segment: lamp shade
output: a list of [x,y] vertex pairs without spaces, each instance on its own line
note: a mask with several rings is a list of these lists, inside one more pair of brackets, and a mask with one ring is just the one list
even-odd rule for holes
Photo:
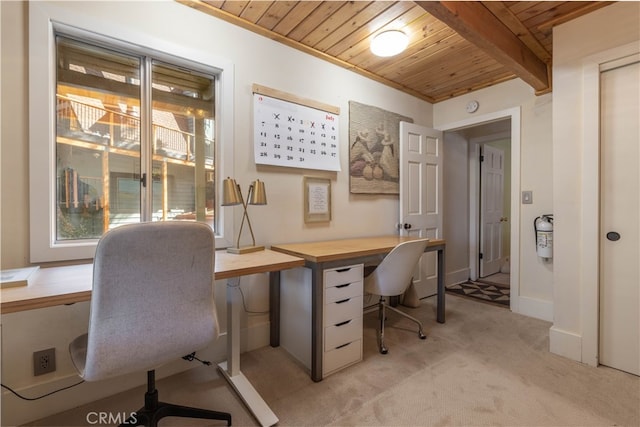
[[229,206],[238,205],[243,203],[241,194],[238,186],[235,180],[228,177],[228,178],[223,181],[223,200],[221,204],[223,206]]
[[388,30],[375,35],[371,43],[370,48],[374,55],[382,57],[388,57],[393,56],[405,50],[408,44],[408,37],[404,32],[397,30]]
[[267,203],[266,192],[264,182],[259,180],[256,180],[251,184],[252,188],[251,194],[249,199],[248,204],[255,205],[266,205]]

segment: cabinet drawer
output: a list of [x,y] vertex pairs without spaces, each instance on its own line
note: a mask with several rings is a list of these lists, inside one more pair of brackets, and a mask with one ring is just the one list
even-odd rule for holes
[[363,265],[361,264],[356,265],[324,270],[324,287],[327,288],[350,283],[356,281],[363,281]]
[[340,300],[330,304],[325,305],[324,320],[324,326],[329,326],[355,318],[362,318],[363,300],[362,296],[357,296],[344,300]]
[[330,374],[337,370],[362,360],[362,340],[357,340],[341,347],[324,353],[323,362],[323,377]]
[[362,318],[358,317],[350,320],[347,320],[336,325],[327,326],[324,330],[324,351],[331,351],[342,345],[353,341],[362,339],[362,334],[363,330],[362,325]]
[[363,284],[362,280],[361,280],[339,285],[325,289],[325,304],[327,304],[357,296],[363,296]]

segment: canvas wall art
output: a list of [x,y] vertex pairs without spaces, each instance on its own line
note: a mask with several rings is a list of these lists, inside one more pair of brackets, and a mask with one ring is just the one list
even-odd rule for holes
[[350,192],[366,194],[399,194],[399,127],[400,121],[413,123],[413,119],[372,106],[350,101],[349,106],[349,160]]

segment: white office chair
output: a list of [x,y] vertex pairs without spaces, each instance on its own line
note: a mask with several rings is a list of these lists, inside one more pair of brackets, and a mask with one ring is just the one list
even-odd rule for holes
[[76,338],[69,346],[72,360],[81,377],[87,381],[96,381],[116,376],[147,370],[147,391],[144,397],[144,406],[122,424],[155,426],[161,418],[169,416],[223,420],[231,426],[231,414],[158,402],[158,392],[155,387],[155,369],[168,362],[179,359],[205,347],[218,337],[218,325],[214,301],[214,235],[210,227],[201,223],[176,221],[144,223],[121,226],[104,234],[96,248],[93,271],[93,285],[88,333]]
[[420,239],[400,243],[386,256],[373,272],[364,278],[364,291],[368,293],[381,296],[378,303],[379,321],[378,341],[380,353],[387,354],[388,350],[384,343],[384,325],[386,316],[385,307],[418,324],[418,334],[421,339],[426,339],[421,322],[417,319],[403,312],[388,304],[386,298],[398,296],[404,293],[410,285],[415,267],[427,245],[429,239]]

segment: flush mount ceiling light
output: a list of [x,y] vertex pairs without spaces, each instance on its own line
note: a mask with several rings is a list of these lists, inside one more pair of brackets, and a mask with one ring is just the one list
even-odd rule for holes
[[404,32],[397,30],[388,30],[375,35],[371,43],[370,48],[374,55],[382,57],[388,57],[396,55],[405,50],[408,44],[408,37]]

